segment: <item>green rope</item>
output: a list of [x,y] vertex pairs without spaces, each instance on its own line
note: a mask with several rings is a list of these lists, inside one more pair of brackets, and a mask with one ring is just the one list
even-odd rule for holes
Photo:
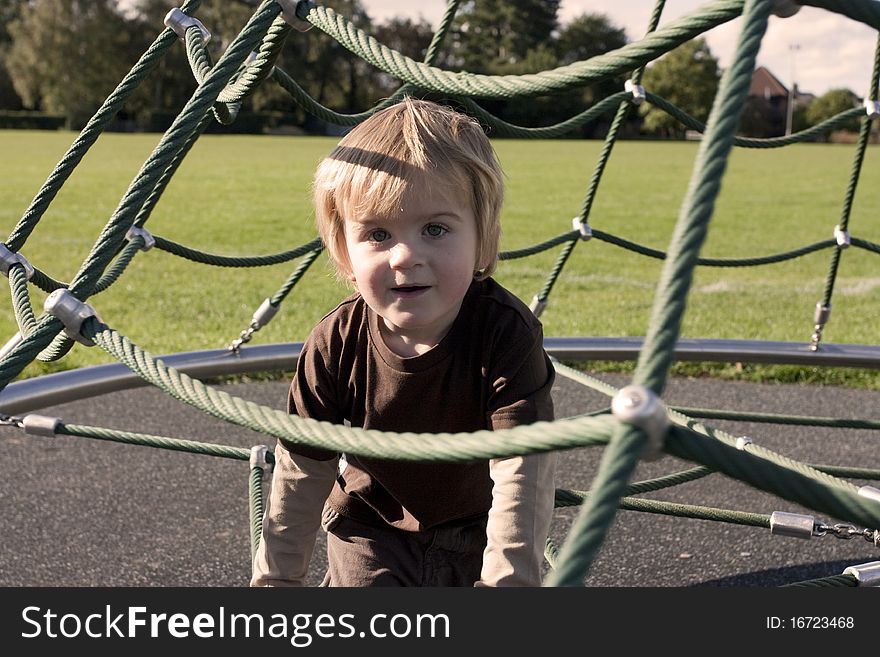
[[23,265],[14,265],[9,268],[8,276],[15,318],[22,336],[27,336],[34,330],[36,323],[28,288],[28,279]]
[[[841,231],[847,232],[853,202],[859,179],[866,149],[869,141],[872,125],[871,117],[865,116],[862,120],[857,148],[855,154],[850,177],[838,226]],[[838,244],[832,254],[821,305],[830,309],[834,287],[844,247]],[[876,97],[876,81],[880,75],[880,38],[879,36],[875,52],[872,80],[873,93]],[[817,325],[812,336],[812,344],[815,349],[821,339],[822,331],[825,325]]]
[[[499,431],[482,431],[471,433],[439,434],[394,433],[352,428],[304,418],[238,398],[203,383],[169,367],[92,317],[83,322],[82,333],[141,377],[177,399],[223,420],[299,444],[305,444],[335,451],[375,457],[408,460],[431,460],[459,462],[500,456],[521,455],[556,449],[565,449],[605,443],[615,420],[607,417],[584,417],[553,422],[542,422]],[[550,436],[546,429],[551,425],[555,428]]]
[[832,12],[837,13],[865,24],[876,29],[880,29],[880,4],[874,0],[797,0],[800,5],[817,7]]
[[260,543],[262,531],[264,511],[264,504],[263,485],[264,471],[261,467],[255,466],[251,468],[249,480],[249,515],[251,530],[250,538],[251,554],[251,561],[253,561]]
[[470,98],[463,98],[459,100],[467,111],[492,129],[493,136],[535,139],[551,138],[566,135],[579,127],[604,115],[613,107],[619,105],[622,100],[629,105],[630,94],[623,92],[619,92],[611,96],[605,98],[586,110],[566,120],[550,126],[538,127],[524,127],[512,124],[497,117],[488,112]]
[[[251,94],[263,80],[271,74],[274,63],[279,56],[285,40],[290,31],[290,26],[279,15],[269,27],[251,64],[242,67],[227,85],[219,92],[214,109],[220,111],[221,115],[218,119],[223,123],[231,122],[234,116],[230,116],[229,110],[240,105],[241,101]],[[193,25],[185,31],[185,42],[188,61],[197,83],[203,83],[213,67],[203,34],[197,26]]]
[[309,253],[292,273],[271,299],[272,305],[277,306],[285,299],[293,288],[321,253],[324,247],[316,249]]
[[[525,76],[483,76],[443,71],[432,66],[461,0],[451,0],[422,65],[386,48],[331,10],[302,2],[298,7],[302,17],[332,35],[340,44],[406,83],[390,98],[361,114],[341,115],[320,106],[274,64],[290,28],[279,16],[277,2],[265,0],[215,66],[211,63],[200,30],[187,30],[184,40],[190,64],[199,86],[134,180],[69,286],[75,297],[85,299],[108,288],[120,277],[143,244],[142,238],[122,239],[129,226],[143,226],[177,168],[213,117],[223,122],[233,121],[243,99],[270,76],[313,112],[352,125],[417,89],[447,94],[499,134],[527,137],[554,137],[609,111],[616,103],[617,112],[590,181],[579,217],[586,224],[610,153],[633,99],[625,91],[614,94],[574,117],[553,126],[532,128],[510,125],[482,109],[471,97],[495,98],[536,95],[579,86],[635,68],[631,79],[638,84],[645,63],[710,28],[743,14],[745,22],[734,66],[725,74],[702,141],[688,194],[666,254],[594,229],[597,239],[665,261],[648,332],[633,381],[662,393],[681,324],[688,289],[696,266],[750,266],[780,262],[835,245],[831,239],[778,255],[744,259],[712,259],[699,257],[731,147],[771,148],[803,140],[852,118],[860,109],[846,111],[810,129],[785,138],[760,140],[736,138],[735,130],[772,0],[718,0],[656,31],[664,1],[656,2],[648,35],[641,41],[587,61]],[[618,423],[607,411],[502,431],[465,434],[420,434],[367,431],[310,421],[228,395],[165,366],[96,319],[88,319],[80,330],[135,373],[174,397],[222,419],[286,440],[338,451],[405,460],[461,461],[609,443],[590,493],[557,490],[558,501],[583,506],[561,552],[548,539],[544,552],[555,571],[548,582],[574,586],[587,572],[618,508],[767,526],[768,516],[627,497],[721,472],[788,500],[870,526],[880,526],[879,512],[842,478],[880,479],[880,470],[803,464],[752,444],[740,451],[728,433],[700,424],[679,410],[703,417],[809,425],[877,429],[880,422],[672,408],[665,452],[701,464],[696,468],[628,485],[645,438],[641,430]],[[177,35],[166,29],[94,116],[36,196],[6,243],[15,252],[25,242],[58,190],[106,124]],[[52,316],[35,316],[22,267],[9,268],[14,312],[22,337],[0,364],[0,389],[34,358],[50,360],[62,357],[74,344]],[[282,254],[249,257],[217,256],[157,238],[157,245],[165,251],[204,264],[238,267],[275,264],[305,256],[270,302],[277,307],[322,252],[319,239]],[[59,433],[242,459],[249,457],[249,450],[76,425],[61,425]],[[502,260],[521,257],[565,245],[541,294],[544,302],[581,235],[573,230],[534,247],[499,254]],[[880,3],[857,0],[824,0],[810,3],[880,28]],[[263,508],[262,469],[251,468],[251,555],[259,545]],[[841,228],[846,231],[870,129],[870,119],[865,118],[842,212]],[[649,100],[687,126],[703,130],[700,123],[664,99],[649,94]],[[617,389],[556,364],[558,372],[613,395]],[[33,284],[47,291],[68,286],[35,269]],[[842,248],[834,252],[825,292],[829,307]],[[870,93],[876,98],[880,74],[879,40]],[[852,585],[848,575],[800,585]],[[878,254],[880,245],[853,238],[852,244]],[[249,65],[244,57],[259,42],[259,51]],[[184,3],[187,12],[200,3]]]
[[[146,198],[153,190],[159,177],[173,159],[188,135],[192,133],[234,71],[238,68],[280,11],[280,7],[275,1],[265,0],[192,96],[137,175],[70,284],[69,290],[77,299],[84,300],[92,293],[96,281],[119,248],[129,227],[133,224],[133,213],[142,207]],[[34,331],[11,350],[7,358],[0,365],[0,389],[19,373],[58,332],[61,323],[53,318],[46,318],[37,325]]]
[[191,133],[187,135],[181,147],[159,177],[155,185],[143,203],[134,220],[134,226],[143,227],[183,160],[198,139],[203,133],[211,121],[211,112],[204,115]]
[[579,231],[572,231],[563,234],[534,246],[512,251],[503,252],[499,254],[499,260],[509,260],[516,259],[536,254],[547,250],[562,243],[578,239]]
[[[766,27],[772,2],[747,0],[743,12],[744,22],[733,65],[725,72],[709,118],[707,137],[701,143],[690,189],[672,238],[669,257],[663,268],[648,333],[638,361],[634,382],[656,391],[662,391],[674,351],[686,297],[699,249],[704,240],[725,165],[754,67],[754,60]],[[603,455],[588,504],[583,506],[561,551],[559,565],[549,580],[550,585],[577,586],[583,580],[598,551],[613,520],[622,492],[631,476],[646,440],[644,432],[636,427],[623,425],[617,428]],[[715,466],[703,460],[693,459],[704,465]]]
[[241,267],[256,267],[272,265],[288,262],[301,256],[316,251],[320,251],[321,243],[319,237],[297,248],[275,254],[260,256],[227,256],[217,255],[194,249],[185,246],[158,236],[154,236],[156,243],[156,248],[197,263],[215,266],[240,268]]
[[[578,218],[581,224],[588,224],[591,208],[609,157],[630,108],[631,97],[619,103],[617,111],[604,141],[600,156],[593,172]],[[577,240],[572,240],[565,245],[559,255],[542,289],[536,296],[541,303],[546,303],[554,285],[577,244]],[[646,38],[651,36],[655,32],[665,5],[665,0],[659,0],[655,4],[654,10],[650,19]],[[643,68],[639,67],[634,73],[631,79],[637,85],[643,74]],[[624,93],[624,98],[629,94]]]
[[[843,125],[854,118],[864,115],[864,108],[853,108],[842,112],[802,131],[796,132],[786,136],[767,138],[758,138],[734,137],[734,146],[759,149],[768,149],[781,147],[797,143],[812,141],[815,137],[825,134],[837,127]],[[646,90],[646,98],[651,104],[677,119],[685,126],[701,133],[705,131],[705,125],[662,97],[655,95]]]
[[[778,263],[797,258],[824,249],[834,246],[836,241],[829,239],[782,253],[759,257],[731,259],[697,257],[695,264],[701,266],[724,267],[735,267],[758,266]],[[613,245],[653,258],[664,260],[668,257],[667,253],[637,244],[597,229],[593,229],[592,234],[595,238]]]
[[766,423],[803,426],[827,427],[874,430],[880,429],[880,420],[870,420],[788,415],[778,414],[708,409],[702,408],[674,407],[672,409],[684,415],[706,419],[737,420],[758,423]]
[[852,575],[839,575],[793,583],[782,586],[786,587],[828,588],[851,587],[858,587],[858,580]]
[[149,447],[195,454],[241,460],[248,460],[250,456],[250,450],[238,447],[194,441],[140,433],[109,429],[85,425],[61,423],[55,430],[56,435],[63,435],[88,438],[112,442]]
[[[695,519],[708,520],[733,524],[766,528],[770,528],[770,515],[709,507],[630,497],[625,497],[620,500],[619,508],[625,510]],[[589,491],[578,491],[557,489],[557,494],[556,498],[558,506],[577,506],[583,504],[590,496]]]
[[[89,121],[57,165],[39,191],[5,243],[11,251],[18,251],[36,226],[64,183],[103,131],[109,122],[114,119],[127,99],[156,66],[167,49],[178,39],[172,28],[165,28]],[[186,0],[180,7],[184,13],[191,14],[198,8],[203,0]]]
[[589,84],[643,65],[664,53],[714,27],[737,17],[743,5],[743,0],[716,0],[710,4],[674,21],[642,40],[583,62],[578,62],[539,73],[516,76],[489,76],[465,72],[455,73],[417,62],[412,59],[386,47],[331,9],[303,1],[297,5],[297,16],[311,23],[332,37],[344,47],[374,66],[399,79],[429,91],[456,96],[491,98],[523,97],[547,94]]

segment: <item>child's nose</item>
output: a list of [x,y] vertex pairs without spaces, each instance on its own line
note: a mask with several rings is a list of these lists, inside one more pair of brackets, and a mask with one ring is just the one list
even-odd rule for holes
[[421,258],[418,248],[414,245],[404,241],[399,241],[392,247],[390,255],[390,266],[395,269],[403,269],[412,267],[420,263]]

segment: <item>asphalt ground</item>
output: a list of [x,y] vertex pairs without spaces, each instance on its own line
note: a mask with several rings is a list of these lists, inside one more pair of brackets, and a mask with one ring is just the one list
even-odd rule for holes
[[[0,427],[0,586],[141,586],[246,587],[250,575],[249,464],[244,461],[83,438],[31,436],[14,427]],[[592,587],[771,587],[839,574],[848,566],[880,560],[880,549],[861,537],[843,541],[830,535],[806,540],[770,534],[767,528],[620,510],[584,583]],[[40,409],[66,422],[245,447],[274,443],[267,436],[217,420],[149,386]],[[705,379],[671,379],[663,398],[669,405],[827,417],[874,419],[880,418],[880,393],[856,389],[728,382]],[[737,436],[746,435],[763,446],[805,463],[880,468],[878,430],[833,429],[723,421],[706,421]],[[808,513],[829,524],[839,522],[717,473],[702,479],[646,495],[653,499],[764,514],[780,511]],[[557,487],[585,490],[590,489],[603,448],[583,448],[560,452]],[[608,397],[560,377],[553,392],[558,418],[608,407]],[[287,383],[276,381],[222,386],[231,394],[283,409]],[[694,466],[669,456],[656,461],[639,463],[634,482]],[[578,509],[562,508],[555,511],[551,537],[561,547]],[[319,536],[308,583],[317,584],[324,573],[323,538]],[[603,374],[601,379],[618,386],[628,383],[625,377]],[[852,480],[856,485],[880,483]]]

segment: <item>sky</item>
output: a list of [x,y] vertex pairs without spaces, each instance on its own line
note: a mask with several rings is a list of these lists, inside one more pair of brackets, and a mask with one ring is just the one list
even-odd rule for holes
[[[878,32],[863,24],[830,12],[812,7],[802,7],[798,13],[788,18],[771,17],[757,60],[757,65],[766,67],[788,88],[794,79],[801,91],[821,95],[833,88],[849,88],[861,98],[868,93]],[[561,0],[559,17],[562,24],[583,13],[600,13],[606,15],[613,24],[624,29],[630,42],[644,37],[655,0]],[[361,0],[370,15],[378,23],[395,16],[422,17],[436,27],[444,14],[446,0]],[[712,30],[705,35],[709,46],[722,68],[729,67],[742,21],[738,18]],[[660,25],[691,12],[706,4],[706,0],[667,0]]]

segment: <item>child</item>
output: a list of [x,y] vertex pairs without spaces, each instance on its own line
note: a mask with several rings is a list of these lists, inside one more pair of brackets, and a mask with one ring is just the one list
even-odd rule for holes
[[[551,391],[555,373],[544,350],[541,324],[520,300],[491,279],[499,249],[503,175],[487,136],[474,120],[441,105],[409,98],[370,117],[349,133],[317,168],[314,191],[318,229],[340,276],[350,281],[356,292],[321,320],[304,343],[289,393],[288,410],[302,417],[390,432],[468,432],[501,429],[553,418]],[[540,586],[544,547],[554,506],[554,453],[459,463],[395,461],[341,454],[279,440],[260,546],[253,564],[252,586],[303,585],[319,526],[327,532],[328,570],[321,586]]]

